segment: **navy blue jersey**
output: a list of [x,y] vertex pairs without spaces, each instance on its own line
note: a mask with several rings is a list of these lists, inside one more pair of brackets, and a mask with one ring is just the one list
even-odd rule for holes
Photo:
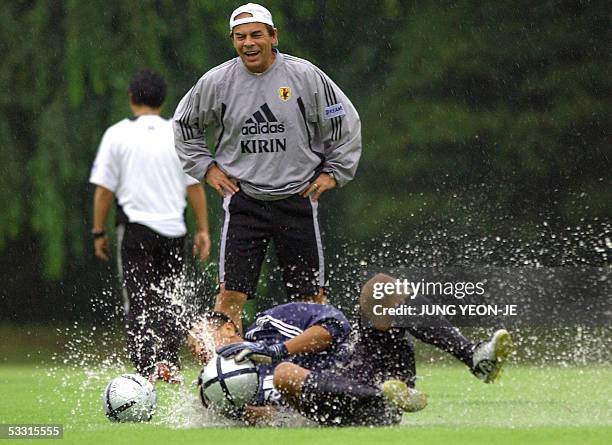
[[[291,356],[286,360],[309,370],[318,371],[330,368],[338,364],[345,362],[348,356],[347,349],[347,343],[350,325],[344,314],[334,306],[311,303],[297,302],[277,306],[257,314],[255,322],[246,329],[245,339],[249,341],[263,341],[267,343],[273,343],[284,342],[299,335],[308,328],[318,325],[326,329],[332,337],[332,345],[326,350],[318,353],[298,354]],[[273,365],[261,365],[259,369],[260,379],[260,390],[257,397],[257,404],[276,401],[280,396],[273,390],[272,381]]]

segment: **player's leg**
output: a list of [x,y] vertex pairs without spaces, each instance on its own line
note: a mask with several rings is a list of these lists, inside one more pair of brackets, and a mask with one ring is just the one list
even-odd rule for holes
[[430,300],[420,295],[416,297],[396,294],[389,295],[382,299],[373,299],[373,292],[375,283],[394,283],[396,279],[384,274],[378,274],[363,286],[360,298],[362,320],[373,329],[383,332],[397,329],[406,331],[419,340],[432,345],[450,354],[467,365],[477,377],[488,383],[494,381],[498,376],[502,366],[512,350],[512,344],[509,334],[504,330],[498,331],[490,341],[476,345],[468,339],[444,317],[440,315],[423,318],[412,317],[410,322],[398,327],[398,321],[389,316],[374,316],[372,308],[376,304],[381,304],[386,307],[394,307],[401,304],[408,304],[418,307],[432,305]]
[[471,370],[474,375],[486,383],[494,383],[500,377],[502,370],[504,364],[510,356],[513,350],[513,343],[510,334],[504,329],[500,329],[494,333],[488,341],[478,343],[474,349]]
[[155,294],[155,325],[154,329],[159,339],[156,356],[157,377],[169,382],[178,383],[182,381],[179,371],[179,353],[187,328],[183,325],[182,314],[184,308],[179,304],[173,303],[173,296],[184,265],[185,243],[185,237],[173,238],[166,238],[158,235],[154,253],[155,265],[155,278],[151,285],[158,290]]
[[220,291],[216,298],[214,310],[228,315],[240,330],[242,329],[241,314],[243,306],[247,299],[255,296],[261,265],[265,256],[270,236],[271,219],[267,203],[252,198],[241,192],[224,197],[223,207],[225,214],[221,235],[219,269]]
[[274,387],[292,407],[297,408],[299,405],[300,396],[304,382],[310,373],[310,371],[297,365],[287,362],[282,362],[275,367],[273,377],[273,383]]
[[[474,345],[466,338],[443,316],[432,316],[423,321],[414,316],[406,322],[405,327],[411,335],[422,341],[435,346],[442,350],[451,354],[470,367]],[[383,285],[387,283],[395,283],[396,279],[384,274],[377,274],[362,287],[360,298],[361,313],[364,321],[380,331],[384,331],[393,327],[398,328],[403,328],[397,319],[390,316],[374,315],[373,306],[377,304],[390,308],[402,304],[409,304],[417,307],[431,303],[428,299],[420,295],[416,297],[395,293],[388,295],[381,299],[374,299],[374,288],[377,283]]]
[[290,363],[285,362],[278,365],[274,372],[273,380],[274,386],[288,403],[306,417],[324,425],[385,425],[398,423],[401,419],[401,410],[410,411],[421,409],[415,403],[418,398],[416,390],[411,393],[403,382],[396,381],[396,391],[386,390],[372,385],[364,384],[345,376],[336,373],[326,372],[314,372]]
[[242,315],[242,309],[248,298],[246,293],[235,291],[230,291],[225,288],[225,283],[220,283],[219,288],[219,292],[216,297],[215,301],[214,310],[228,315],[236,324],[238,328],[242,331],[242,323],[241,319]]
[[155,361],[154,339],[149,328],[153,315],[151,308],[152,297],[150,284],[153,274],[153,260],[150,234],[142,226],[134,224],[121,225],[118,231],[118,268],[122,283],[124,298],[124,305],[127,333],[128,353],[138,372],[147,378]]
[[292,299],[307,300],[319,303],[326,303],[324,289],[326,282],[323,242],[318,220],[318,202],[313,202],[308,198],[296,195],[291,197],[270,203],[275,222],[273,234],[276,252],[282,271],[288,298]]

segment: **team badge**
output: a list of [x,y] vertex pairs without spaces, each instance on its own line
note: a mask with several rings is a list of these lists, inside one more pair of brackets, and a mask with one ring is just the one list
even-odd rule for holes
[[286,101],[290,98],[291,94],[291,89],[288,87],[280,87],[279,90],[279,96],[281,100]]

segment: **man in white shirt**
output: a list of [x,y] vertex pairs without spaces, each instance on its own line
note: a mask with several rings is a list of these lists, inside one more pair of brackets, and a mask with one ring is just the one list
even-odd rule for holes
[[96,257],[104,261],[109,259],[108,240],[105,230],[105,224],[113,198],[117,198],[116,218],[118,247],[117,252],[118,269],[123,288],[129,355],[139,373],[152,379],[160,378],[169,381],[175,378],[178,354],[184,333],[172,304],[175,281],[182,270],[185,241],[187,230],[184,218],[187,197],[196,219],[197,231],[194,236],[193,255],[205,261],[209,256],[210,244],[205,193],[199,181],[185,174],[174,148],[174,136],[171,122],[159,116],[166,92],[166,83],[158,74],[142,70],[133,76],[129,85],[129,98],[133,117],[119,122],[107,129],[102,139],[91,173],[90,182],[96,185],[92,233]]

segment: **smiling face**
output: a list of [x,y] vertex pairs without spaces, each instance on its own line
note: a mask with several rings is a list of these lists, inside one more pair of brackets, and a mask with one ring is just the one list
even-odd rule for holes
[[272,34],[266,24],[254,22],[236,26],[233,30],[231,36],[233,45],[237,53],[248,70],[254,73],[262,73],[274,62],[275,54],[272,49],[277,43],[277,33],[274,28]]

